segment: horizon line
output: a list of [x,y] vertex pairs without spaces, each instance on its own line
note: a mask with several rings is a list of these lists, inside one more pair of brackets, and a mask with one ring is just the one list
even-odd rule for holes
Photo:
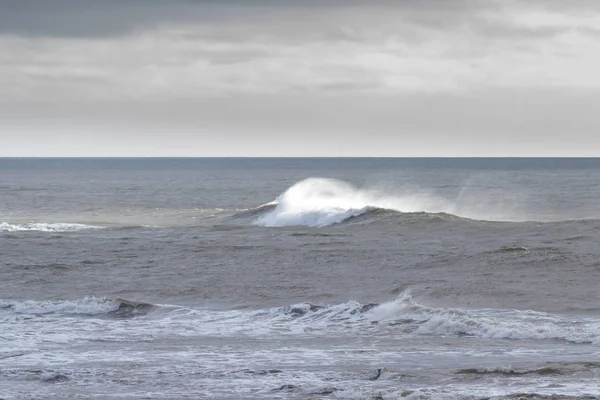
[[535,156],[530,156],[0,156],[0,159],[516,159],[600,159],[600,156]]

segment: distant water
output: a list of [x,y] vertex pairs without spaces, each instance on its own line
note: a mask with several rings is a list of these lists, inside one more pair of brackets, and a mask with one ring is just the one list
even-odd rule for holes
[[559,399],[600,398],[600,159],[0,159],[0,398],[5,399],[444,399]]

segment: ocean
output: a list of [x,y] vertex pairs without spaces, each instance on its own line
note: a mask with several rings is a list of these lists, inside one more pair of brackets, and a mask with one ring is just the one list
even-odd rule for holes
[[0,399],[587,399],[600,397],[600,159],[243,159],[0,159]]

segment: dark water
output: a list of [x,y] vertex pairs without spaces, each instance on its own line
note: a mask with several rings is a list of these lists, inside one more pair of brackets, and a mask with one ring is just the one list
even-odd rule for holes
[[0,398],[215,399],[371,399],[594,398],[600,395],[600,159],[0,159]]

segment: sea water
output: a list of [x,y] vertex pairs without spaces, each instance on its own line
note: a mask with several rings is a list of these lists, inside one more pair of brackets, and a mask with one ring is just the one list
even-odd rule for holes
[[600,394],[600,159],[0,159],[0,399],[78,399],[485,399],[597,398]]

